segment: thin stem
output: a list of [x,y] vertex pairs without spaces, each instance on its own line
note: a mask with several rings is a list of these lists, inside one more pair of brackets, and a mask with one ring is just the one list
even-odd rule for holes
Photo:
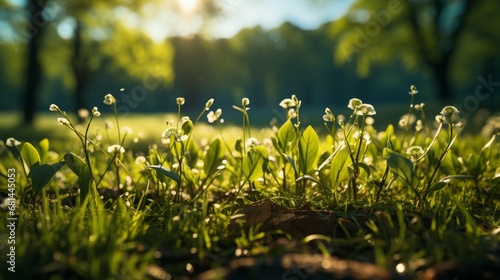
[[[413,107],[414,98],[414,94],[411,94],[411,97],[409,109],[407,117],[407,121],[405,126],[405,130],[402,142],[402,143],[404,146],[406,141],[408,130],[409,130],[410,122],[410,117]],[[407,148],[410,145],[406,145]]]
[[117,143],[119,143],[121,139],[121,134],[120,129],[118,116],[116,102],[113,103],[114,109],[114,113],[116,121],[117,129],[118,139]]
[[426,199],[429,193],[428,189],[429,190],[435,177],[436,176],[439,169],[442,164],[447,153],[450,149],[456,137],[457,136],[453,137],[453,125],[449,123],[450,128],[447,146],[441,155],[436,165],[427,185],[424,195],[424,199]]

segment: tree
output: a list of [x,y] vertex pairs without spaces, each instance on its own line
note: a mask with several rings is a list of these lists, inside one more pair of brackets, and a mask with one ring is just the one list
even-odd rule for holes
[[26,79],[24,99],[24,118],[23,120],[25,124],[31,124],[33,121],[36,109],[37,99],[37,91],[40,83],[42,72],[41,64],[39,58],[39,53],[41,46],[41,40],[45,31],[47,22],[45,18],[42,14],[46,6],[48,1],[44,0],[28,0],[26,6],[29,17],[27,30],[29,30],[28,48],[28,52],[26,72]]
[[[111,47],[107,47],[104,51],[100,50],[101,45],[108,43],[112,40],[117,40],[117,33],[109,32],[109,38],[98,38],[94,36],[96,31],[116,31],[115,26],[120,26],[122,19],[112,15],[116,8],[126,9],[128,4],[129,11],[140,10],[140,6],[151,1],[137,1],[133,2],[120,0],[102,2],[96,1],[83,1],[31,0],[26,2],[27,22],[22,35],[28,47],[28,55],[26,61],[26,77],[23,103],[24,123],[31,124],[35,115],[38,98],[38,92],[45,67],[55,67],[51,65],[43,65],[41,55],[48,52],[62,52],[69,44],[60,44],[53,48],[44,48],[44,41],[58,40],[64,41],[64,39],[51,36],[50,40],[46,38],[48,28],[54,30],[61,24],[73,23],[73,31],[71,35],[72,44],[70,44],[72,55],[68,62],[69,67],[73,80],[75,100],[75,111],[85,107],[84,92],[98,69],[102,67],[103,57],[113,57],[117,67],[125,67],[134,68],[127,73],[136,74],[140,71],[140,78],[146,74],[149,66],[143,63],[154,61],[163,65],[167,70],[160,73],[168,73],[157,79],[164,79],[167,83],[172,80],[171,67],[172,48],[167,44],[162,44],[163,52],[150,52],[145,49],[158,49],[150,44],[144,44],[143,36],[127,36],[119,37],[121,42],[126,41],[128,51],[132,49],[128,46],[133,45],[133,52],[146,53],[159,56],[142,60],[133,64],[124,65],[119,63],[130,60],[116,57],[130,55],[131,53],[123,49],[116,48],[125,44],[115,44]],[[144,32],[138,28],[129,28],[127,35]],[[61,76],[68,76],[66,67],[63,67],[54,71],[59,71]],[[58,8],[51,10],[47,7]],[[126,29],[118,28],[121,32]],[[140,39],[139,43],[133,39]],[[153,43],[150,39],[148,43]]]
[[[440,99],[450,99],[452,95],[451,83],[459,79],[459,72],[471,66],[457,63],[467,61],[467,57],[473,57],[478,61],[484,62],[495,53],[495,46],[499,41],[500,37],[496,31],[500,26],[500,21],[495,20],[496,16],[494,12],[500,10],[500,2],[493,0],[452,0],[448,1],[438,0],[407,1],[393,0],[375,1],[365,0],[358,0],[351,7],[344,17],[332,23],[331,28],[331,34],[339,41],[335,48],[335,62],[342,64],[355,60],[357,67],[357,71],[360,76],[367,76],[371,65],[387,63],[398,58],[410,69],[415,69],[422,66],[426,67],[434,77]],[[478,49],[470,48],[477,45],[483,45]]]

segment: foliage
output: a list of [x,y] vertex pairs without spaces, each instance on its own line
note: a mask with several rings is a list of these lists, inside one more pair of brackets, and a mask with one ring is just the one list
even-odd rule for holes
[[[105,127],[106,139],[91,130],[100,114],[96,106],[89,114],[84,125],[74,125],[71,117],[54,104],[49,109],[61,115],[58,124],[71,130],[81,146],[61,156],[50,150],[48,139],[36,144],[9,139],[1,150],[2,187],[9,167],[19,170],[16,192],[19,222],[17,235],[20,278],[45,277],[119,278],[125,276],[144,278],[156,268],[166,275],[193,276],[205,269],[204,264],[225,258],[270,254],[275,236],[291,237],[282,231],[265,231],[262,224],[230,231],[231,223],[239,223],[243,206],[268,199],[283,208],[331,211],[342,217],[337,224],[344,235],[326,236],[314,234],[301,240],[303,245],[314,241],[325,256],[332,253],[345,258],[361,258],[412,277],[425,267],[448,260],[467,261],[473,259],[486,262],[500,244],[498,238],[499,153],[498,130],[488,135],[488,139],[476,136],[473,141],[461,141],[462,118],[454,106],[446,106],[437,114],[435,122],[426,122],[423,104],[413,105],[416,88],[412,86],[410,110],[399,123],[400,130],[391,125],[379,133],[372,125],[376,112],[375,107],[356,98],[351,99],[348,106],[352,113],[347,119],[326,107],[323,118],[327,134],[312,126],[304,126],[303,103],[295,94],[279,103],[288,118],[265,133],[255,131],[251,124],[250,100],[244,97],[240,105],[232,107],[241,114],[242,124],[232,134],[225,130],[222,109],[212,110],[214,99],[209,99],[195,119],[183,115],[184,98],[176,98],[177,113],[164,130],[161,144],[150,143],[146,151],[133,149],[139,139],[129,140],[132,132],[120,125],[115,96],[106,95],[104,101],[114,112],[116,131]],[[199,139],[192,137],[204,116],[220,131],[214,139]]]
[[[480,65],[485,65],[488,60],[495,56],[495,47],[499,39],[498,35],[491,34],[499,26],[500,22],[496,20],[490,20],[491,9],[498,9],[498,2],[489,0],[482,1],[460,0],[446,2],[431,0],[412,2],[391,0],[381,1],[358,0],[351,6],[349,11],[339,20],[332,22],[330,29],[332,36],[339,39],[339,43],[335,45],[335,51],[334,60],[340,64],[355,62],[357,73],[361,76],[368,76],[373,65],[380,65],[397,60],[401,62],[409,69],[429,69],[434,76],[442,97],[451,98],[450,86],[458,82],[465,84],[468,77],[476,77],[477,70]],[[482,30],[479,35],[478,30]]]

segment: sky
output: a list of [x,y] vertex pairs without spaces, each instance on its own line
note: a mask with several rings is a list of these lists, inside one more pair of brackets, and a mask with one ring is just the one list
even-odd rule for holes
[[313,29],[324,23],[340,17],[345,13],[352,1],[344,0],[315,1],[299,0],[219,0],[223,8],[226,7],[225,12],[219,19],[215,21],[213,31],[217,37],[230,37],[237,33],[241,28],[259,25],[266,29],[275,28],[285,21],[289,21],[299,26],[304,29]]
[[[223,11],[221,15],[211,21],[209,29],[212,36],[216,38],[230,38],[243,28],[259,25],[266,29],[269,29],[277,27],[287,20],[304,29],[313,29],[326,22],[339,18],[346,12],[350,5],[355,0],[317,0],[313,1],[309,0],[215,0],[220,9]],[[157,40],[161,40],[167,36],[174,34],[177,35],[188,35],[201,27],[207,23],[200,20],[196,13],[196,5],[202,0],[174,0],[181,4],[180,14],[173,15],[166,15],[163,13],[155,17],[151,17],[146,29],[150,36]],[[167,26],[171,28],[164,28]]]
[[[230,38],[243,28],[252,27],[259,25],[266,29],[270,29],[280,26],[284,21],[289,21],[303,29],[313,29],[324,23],[341,17],[355,0],[214,0],[216,4],[223,12],[217,17],[208,22],[202,20],[197,12],[201,0],[165,0],[163,1],[150,1],[155,4],[143,9],[144,17],[140,20],[134,11],[118,8],[115,12],[116,17],[123,19],[133,27],[144,30],[150,37],[159,42],[170,36],[178,35],[185,36],[191,35],[201,29],[209,30],[209,35],[215,38]],[[57,27],[59,35],[66,39],[71,39],[74,22],[70,17],[61,21]],[[20,6],[25,5],[25,0],[6,0]],[[178,8],[177,13],[171,10],[176,4]]]

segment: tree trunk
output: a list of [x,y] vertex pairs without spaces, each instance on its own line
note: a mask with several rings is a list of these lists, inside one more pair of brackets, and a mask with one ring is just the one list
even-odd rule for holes
[[[76,26],[74,31],[73,46],[73,55],[71,63],[72,68],[75,81],[75,112],[83,108],[85,108],[85,100],[84,95],[86,84],[87,84],[88,76],[86,64],[86,60],[82,52],[82,25],[80,20],[76,19]],[[80,123],[85,120],[77,114]]]
[[444,63],[437,65],[433,65],[432,67],[434,74],[435,82],[437,87],[438,93],[437,93],[439,98],[444,101],[448,101],[452,97],[451,88],[449,83],[450,81],[448,67],[449,63],[448,62],[444,62]]
[[28,51],[26,75],[26,85],[24,93],[24,111],[23,122],[26,124],[32,124],[35,116],[37,100],[37,92],[39,88],[42,70],[38,55],[41,47],[41,41],[43,32],[47,21],[43,18],[42,13],[46,5],[46,1],[42,1],[30,0],[27,4],[26,8],[29,14],[29,20],[28,32],[30,37],[28,43]]

